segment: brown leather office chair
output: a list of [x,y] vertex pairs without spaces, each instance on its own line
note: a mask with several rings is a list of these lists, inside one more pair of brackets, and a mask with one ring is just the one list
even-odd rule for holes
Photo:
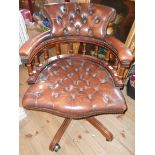
[[[58,151],[59,147],[58,143],[72,119],[85,119],[101,132],[101,134],[105,137],[107,141],[111,141],[113,137],[112,133],[101,124],[94,116],[104,114],[123,113],[126,111],[127,107],[125,100],[120,90],[123,85],[123,75],[125,68],[129,67],[133,57],[129,49],[126,48],[124,44],[112,36],[107,36],[106,31],[108,24],[112,22],[116,13],[114,9],[103,5],[83,3],[65,3],[61,4],[49,4],[44,6],[44,12],[48,18],[51,26],[51,29],[27,41],[20,49],[21,60],[28,68],[29,77],[28,82],[31,85],[26,92],[23,98],[23,107],[30,110],[37,110],[50,113],[65,118],[64,121],[59,129],[49,147],[53,151]],[[83,47],[82,54],[74,54],[73,42],[84,42]],[[86,55],[86,43],[93,44],[95,45],[95,51],[94,56]],[[106,55],[104,60],[97,59],[99,46],[106,49]],[[56,55],[49,58],[49,48],[53,47],[56,44]],[[68,54],[62,54],[61,44],[68,43]],[[112,55],[115,60],[115,62],[113,66],[108,63]],[[39,58],[43,53],[45,61],[41,63]]]

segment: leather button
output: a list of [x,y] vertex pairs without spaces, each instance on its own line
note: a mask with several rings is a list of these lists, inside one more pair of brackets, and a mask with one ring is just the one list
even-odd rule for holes
[[86,16],[82,17],[82,22],[84,25],[87,21],[87,18],[85,17]]
[[66,92],[71,91],[74,87],[71,83],[70,85],[65,87],[64,90]]
[[71,77],[71,74],[69,73],[68,72],[67,77]]
[[62,19],[59,15],[57,18],[57,22],[58,24],[62,23]]
[[70,23],[74,23],[74,17],[72,16],[71,15],[69,19]]
[[52,83],[48,84],[48,88],[51,89],[55,88],[54,87],[54,85],[55,84]]
[[59,84],[62,84],[64,82],[62,81],[64,80],[61,79],[57,80],[58,85]]
[[64,34],[68,34],[69,30],[66,28],[64,28]]
[[97,24],[100,22],[100,18],[97,16],[96,16],[94,21],[96,25]]
[[60,9],[63,14],[67,12],[67,7],[65,5],[61,5],[63,6],[60,6]]
[[65,70],[66,70],[65,66],[61,66],[62,69]]
[[84,62],[81,62],[80,65],[82,68],[84,66]]
[[96,92],[99,92],[99,87],[96,87],[94,88]]
[[45,75],[41,73],[39,77],[40,79],[40,81],[46,81],[48,79],[49,75]]
[[76,72],[80,71],[79,70],[77,67],[73,70]]
[[70,60],[67,61],[70,66],[72,65],[72,61]]
[[35,92],[33,95],[34,97],[38,97],[41,96],[41,92]]
[[51,95],[53,96],[51,97],[57,98],[58,97],[58,93],[54,92],[53,91]]
[[66,93],[68,91],[68,87],[65,87],[64,90]]
[[99,80],[101,84],[105,83],[107,81],[105,79],[101,79]]
[[58,71],[54,70],[53,72],[56,76],[58,73]]
[[93,77],[95,78],[97,74],[98,73],[93,73],[92,76]]
[[92,35],[93,32],[91,28],[88,29],[88,34],[91,35]]
[[74,23],[74,19],[72,17],[70,20],[70,23]]
[[73,90],[74,87],[71,83],[69,86],[69,91]]
[[80,14],[80,8],[78,8],[80,7],[76,8],[76,12],[75,10],[76,14]]
[[87,86],[90,86],[90,81],[86,81]]
[[75,100],[75,96],[76,98],[75,94],[71,94],[71,100]]
[[92,100],[92,96],[93,95],[89,94],[87,96],[89,100]]
[[107,102],[109,101],[109,96],[107,95],[103,95],[103,99]]
[[91,16],[94,12],[94,9],[91,7],[89,7],[88,12]]
[[76,33],[80,34],[78,33],[80,33],[80,27],[78,26],[76,26]]
[[79,88],[79,92],[83,92],[84,90],[84,88]]
[[68,73],[67,76],[69,78],[71,78],[73,75],[73,73]]
[[86,72],[89,72],[90,68],[86,68]]

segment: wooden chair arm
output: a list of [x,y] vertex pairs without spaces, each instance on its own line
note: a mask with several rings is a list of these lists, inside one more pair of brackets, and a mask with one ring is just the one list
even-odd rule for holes
[[109,45],[110,46],[112,46],[112,49],[113,47],[115,51],[118,56],[118,58],[120,61],[121,66],[124,67],[129,67],[131,63],[133,60],[133,56],[130,50],[126,47],[124,43],[123,43],[119,40],[112,36],[107,36],[106,35],[105,40]]
[[26,64],[30,63],[33,58],[33,57],[37,54],[33,52],[34,50],[38,45],[42,43],[46,40],[51,37],[50,34],[50,30],[49,30],[45,32],[35,36],[34,38],[30,39],[23,44],[19,50],[19,54],[21,58],[21,62],[25,64]]

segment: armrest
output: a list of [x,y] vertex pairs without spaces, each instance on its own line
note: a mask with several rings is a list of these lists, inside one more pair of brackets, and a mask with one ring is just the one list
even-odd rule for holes
[[36,54],[33,52],[36,47],[41,43],[50,38],[50,30],[49,30],[45,32],[35,36],[34,38],[30,39],[23,44],[19,50],[19,54],[21,58],[21,62],[24,63],[30,63],[32,59],[32,57]]
[[119,59],[122,66],[125,67],[129,67],[131,62],[133,61],[133,56],[130,50],[126,47],[124,43],[123,43],[119,40],[112,36],[107,36],[106,35],[105,40],[110,46],[112,46],[113,49],[114,47],[115,52],[117,55]]

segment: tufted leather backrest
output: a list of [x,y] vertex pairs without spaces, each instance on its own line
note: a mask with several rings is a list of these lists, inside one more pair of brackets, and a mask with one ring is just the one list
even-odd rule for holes
[[46,4],[44,7],[45,14],[46,14],[51,26],[51,34],[56,37],[67,36],[84,36],[101,39],[106,35],[106,30],[108,23],[112,21],[114,19],[116,11],[113,8],[102,5],[95,4],[91,3],[61,3],[59,4]]

